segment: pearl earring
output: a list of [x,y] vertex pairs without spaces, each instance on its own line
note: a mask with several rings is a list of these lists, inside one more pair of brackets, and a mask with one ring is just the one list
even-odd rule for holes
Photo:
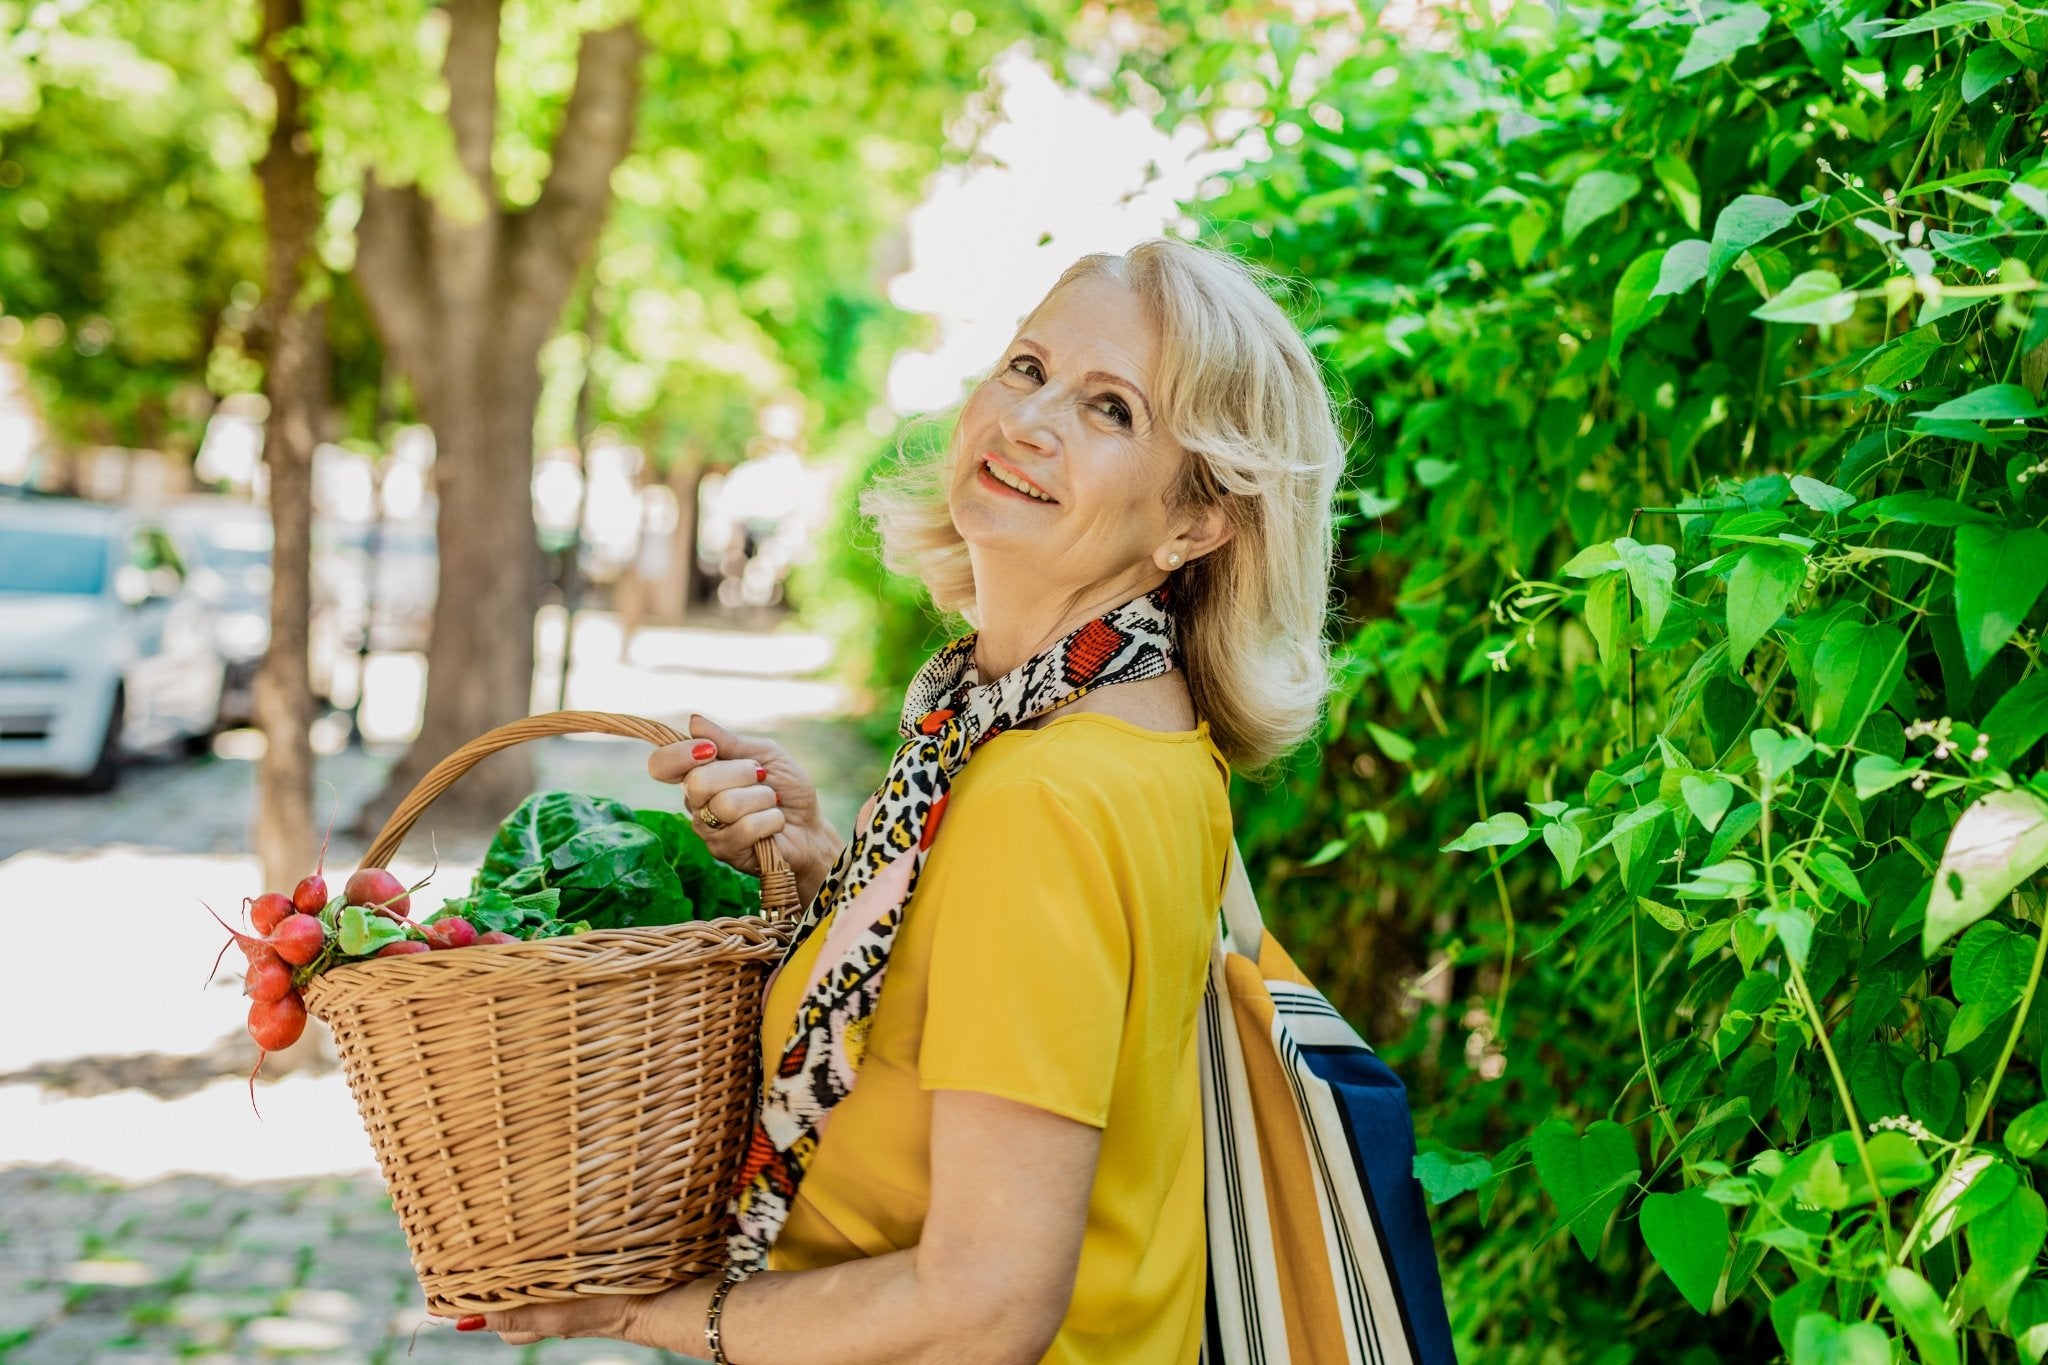
[[1177,553],[1169,555],[1169,566],[1176,566],[1180,563],[1182,556]]

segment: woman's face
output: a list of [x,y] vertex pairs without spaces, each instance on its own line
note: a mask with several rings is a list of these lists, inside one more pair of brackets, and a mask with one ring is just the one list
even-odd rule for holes
[[[1024,574],[1042,589],[1081,591],[1126,578],[1153,584],[1165,575],[1167,553],[1193,554],[1175,538],[1187,529],[1188,517],[1169,518],[1165,498],[1188,456],[1162,430],[1151,407],[1159,345],[1158,327],[1136,294],[1114,278],[1098,275],[1075,281],[1047,298],[1023,325],[994,374],[973,391],[961,415],[948,496],[954,523],[971,549],[979,587],[988,588],[987,573]],[[990,467],[1035,489],[1038,497],[1007,487]]]

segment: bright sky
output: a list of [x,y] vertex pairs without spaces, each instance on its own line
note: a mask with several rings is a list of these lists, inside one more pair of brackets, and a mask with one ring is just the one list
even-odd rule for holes
[[[1179,221],[1177,201],[1193,198],[1202,180],[1236,164],[1235,156],[1204,151],[1198,129],[1169,138],[1139,109],[1118,113],[1087,93],[1061,88],[1046,67],[1023,53],[1011,53],[992,68],[1000,110],[974,164],[942,172],[909,222],[911,268],[891,281],[890,298],[902,308],[935,316],[939,331],[933,350],[900,352],[888,376],[887,403],[899,416],[943,407],[960,397],[967,378],[994,365],[1019,322],[1074,260],[1093,251],[1121,251]],[[1156,164],[1157,175],[1147,184],[1148,163]]]

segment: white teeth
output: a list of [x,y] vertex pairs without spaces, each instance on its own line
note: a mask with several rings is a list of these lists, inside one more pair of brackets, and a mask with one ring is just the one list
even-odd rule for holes
[[991,461],[985,461],[985,467],[992,477],[1007,486],[1043,502],[1053,502],[1050,498],[1035,491],[997,466]]

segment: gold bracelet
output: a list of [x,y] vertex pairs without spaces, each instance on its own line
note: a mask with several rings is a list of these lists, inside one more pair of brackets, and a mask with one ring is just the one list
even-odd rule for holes
[[705,1333],[708,1357],[716,1365],[733,1365],[722,1349],[720,1320],[723,1312],[725,1299],[735,1285],[746,1277],[746,1272],[736,1265],[727,1265],[721,1284],[715,1289],[709,1304]]

